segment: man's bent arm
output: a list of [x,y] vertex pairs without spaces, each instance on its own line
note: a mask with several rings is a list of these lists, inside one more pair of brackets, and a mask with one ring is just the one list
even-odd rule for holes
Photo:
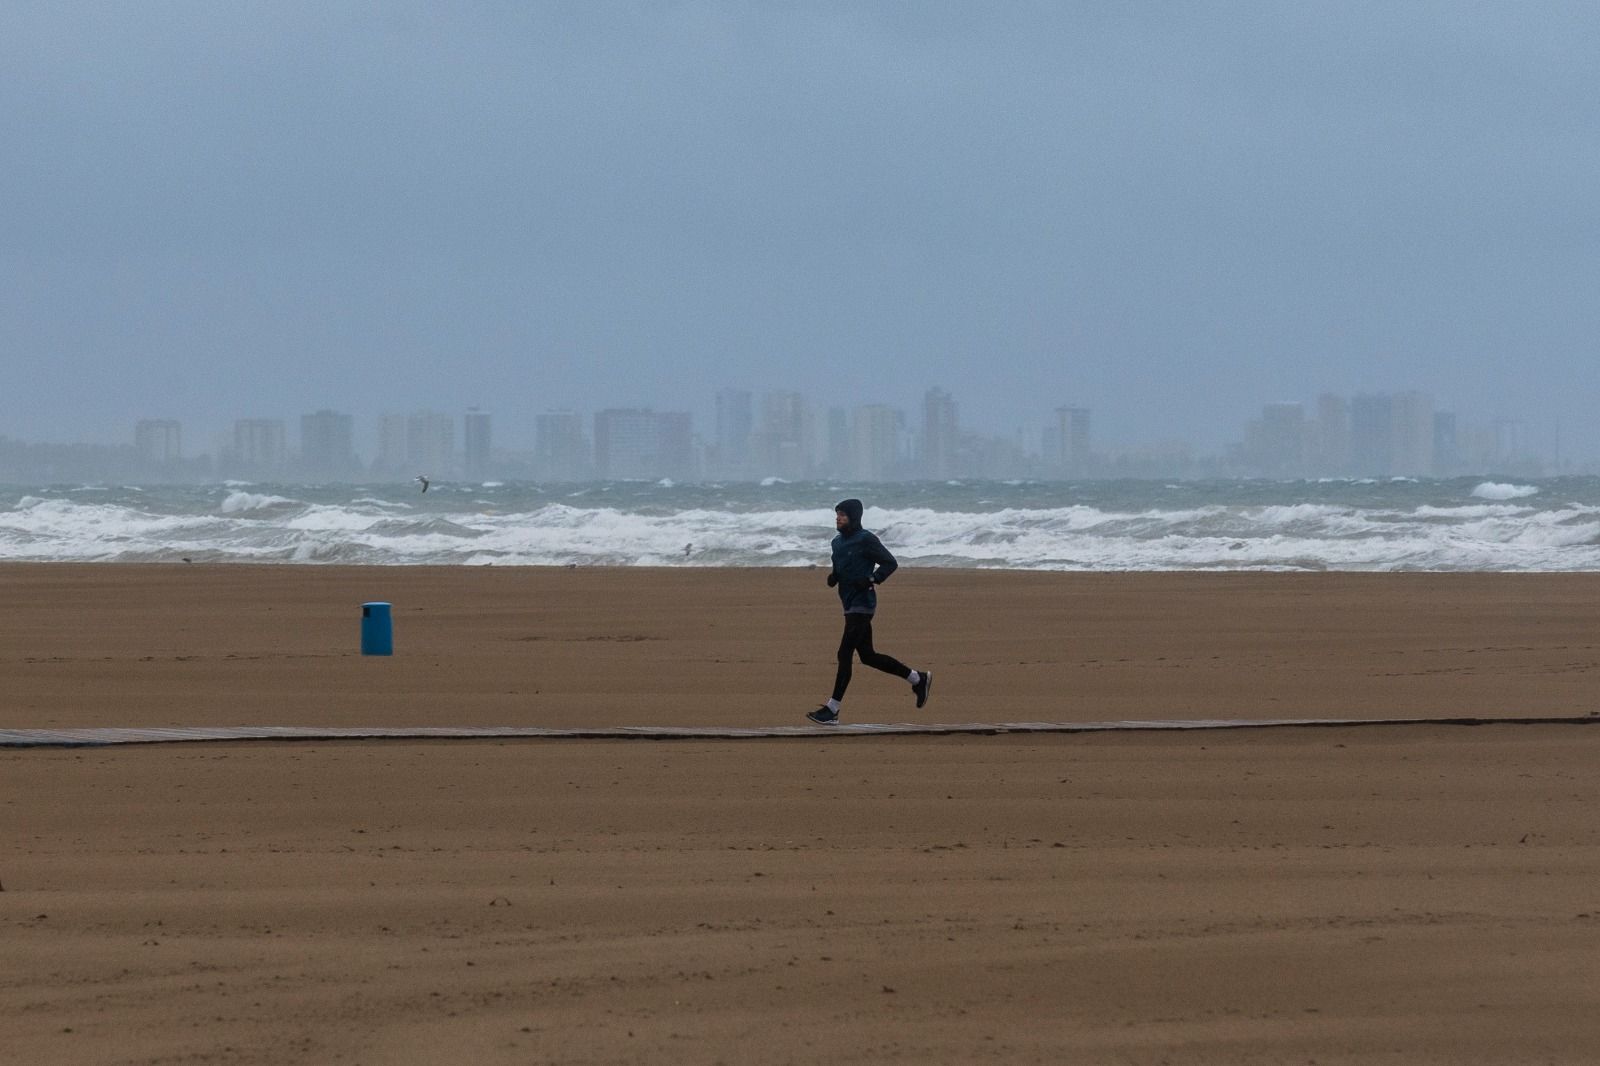
[[878,565],[872,577],[873,583],[880,584],[887,580],[889,576],[897,570],[898,564],[895,558],[874,534],[865,552],[867,558]]

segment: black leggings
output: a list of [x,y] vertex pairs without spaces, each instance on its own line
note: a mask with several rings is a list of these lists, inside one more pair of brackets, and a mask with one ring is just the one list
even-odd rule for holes
[[905,679],[909,677],[910,668],[892,657],[874,650],[872,634],[872,615],[858,614],[845,614],[845,626],[838,652],[838,670],[832,696],[834,700],[842,700],[852,676],[852,662],[857,653],[864,665]]

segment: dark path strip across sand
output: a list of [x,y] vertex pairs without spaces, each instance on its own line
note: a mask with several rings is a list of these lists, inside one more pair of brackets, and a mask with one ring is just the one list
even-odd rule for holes
[[912,736],[1042,734],[1368,726],[1600,725],[1600,715],[1531,718],[1500,717],[1349,719],[1173,720],[1085,722],[1034,722],[943,724],[936,725],[911,723],[778,726],[763,728],[621,726],[584,729],[521,727],[360,727],[332,728],[281,726],[167,728],[0,729],[0,747],[94,747],[118,745],[261,740],[276,741],[354,740],[563,739],[722,740],[875,736]]

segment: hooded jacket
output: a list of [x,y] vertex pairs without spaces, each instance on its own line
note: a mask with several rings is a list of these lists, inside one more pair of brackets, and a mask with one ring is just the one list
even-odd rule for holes
[[875,535],[861,526],[863,506],[860,500],[846,499],[835,507],[836,512],[845,514],[849,521],[848,527],[833,538],[831,546],[833,567],[829,584],[835,584],[845,613],[872,615],[876,609],[875,585],[883,582],[898,568],[898,562]]

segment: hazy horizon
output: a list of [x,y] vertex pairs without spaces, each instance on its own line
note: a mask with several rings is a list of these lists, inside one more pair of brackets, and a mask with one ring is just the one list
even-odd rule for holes
[[1598,457],[1600,212],[1592,194],[1600,171],[1599,10],[1578,4],[1158,7],[821,3],[405,6],[7,5],[0,18],[0,349],[10,372],[0,395],[0,434],[27,440],[126,443],[138,418],[176,417],[199,452],[236,417],[285,418],[331,406],[371,426],[384,411],[489,409],[506,447],[528,447],[539,411],[641,406],[693,411],[703,435],[718,388],[795,389],[827,407],[884,402],[913,413],[930,385],[955,394],[964,424],[1001,437],[1063,405],[1090,407],[1105,446],[1185,440],[1202,453],[1219,452],[1267,402],[1418,389],[1464,417],[1522,419],[1542,452],[1558,423],[1565,456]]
[[[581,416],[586,434],[592,432],[597,412],[621,409],[619,404],[589,410],[556,407],[529,415],[526,422],[507,423],[491,409],[443,410],[424,404],[362,416],[333,405],[292,413],[268,412],[212,417],[197,424],[180,419],[184,458],[216,455],[232,446],[236,422],[261,419],[281,422],[291,451],[300,443],[302,416],[331,412],[352,418],[353,443],[357,456],[371,460],[378,449],[381,419],[391,417],[407,418],[415,414],[444,415],[459,427],[467,411],[482,410],[492,418],[494,451],[508,453],[530,453],[536,445],[535,415],[567,411]],[[1184,446],[1195,460],[1218,459],[1247,440],[1251,423],[1263,414],[1259,407],[1235,427],[1215,429],[1208,437],[1221,442],[1209,448],[1171,434],[1144,439],[1124,439],[1123,434],[1106,435],[1097,420],[1092,441],[1095,451],[1114,457],[1166,446]],[[1563,426],[1535,419],[1503,419],[1518,425],[1519,454],[1549,462],[1557,458],[1551,444],[1560,444],[1561,458],[1569,464],[1595,466],[1597,457],[1573,455],[1570,446],[1552,435],[1566,432]],[[1011,440],[1030,453],[1038,453],[1053,411],[1019,412],[1009,426],[973,426],[962,414],[960,430],[991,440]],[[65,445],[84,444],[103,447],[133,446],[138,421],[165,421],[164,415],[151,415],[122,426],[107,426],[104,438],[18,438],[0,426],[0,440],[9,439],[25,444]],[[904,446],[915,450],[921,431],[923,394],[903,404],[885,404],[904,415]],[[716,444],[715,402],[689,408],[696,442],[707,447]],[[1496,420],[1479,412],[1446,412],[1457,417],[1462,427],[1488,431]],[[1273,401],[1302,406],[1308,432],[1315,428],[1317,398]],[[802,393],[820,436],[830,412]],[[763,389],[743,389],[750,394],[755,413],[752,430],[760,431]],[[666,414],[670,409],[646,403],[638,406]],[[954,396],[959,410],[962,397]]]

